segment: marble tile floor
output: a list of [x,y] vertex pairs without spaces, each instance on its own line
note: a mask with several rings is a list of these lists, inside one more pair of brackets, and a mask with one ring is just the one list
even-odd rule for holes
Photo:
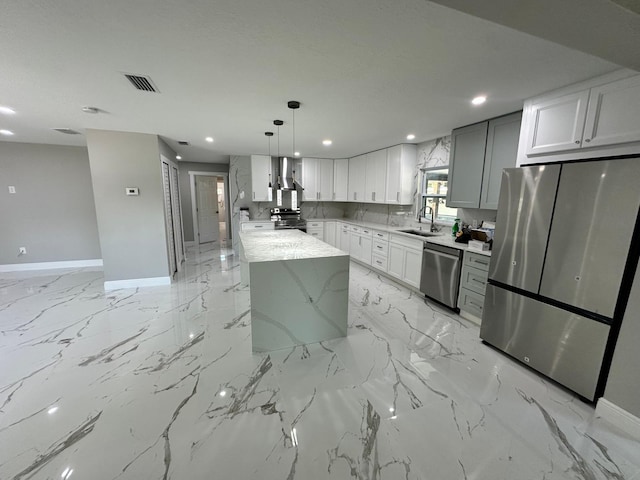
[[240,286],[238,263],[229,249],[213,246],[189,249],[186,266],[172,286],[104,292],[102,271],[90,269],[9,273],[0,276],[0,479],[368,479],[640,479],[640,444],[595,416],[593,407],[480,342],[476,326],[357,264],[351,263],[349,332],[346,338],[265,354],[251,354],[249,291]]

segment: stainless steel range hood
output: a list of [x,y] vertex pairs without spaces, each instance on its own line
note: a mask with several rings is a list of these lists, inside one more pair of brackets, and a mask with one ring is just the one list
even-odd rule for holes
[[298,188],[303,189],[303,186],[299,183],[301,171],[301,161],[292,157],[272,157],[272,167],[273,177],[272,181],[274,188],[290,191]]

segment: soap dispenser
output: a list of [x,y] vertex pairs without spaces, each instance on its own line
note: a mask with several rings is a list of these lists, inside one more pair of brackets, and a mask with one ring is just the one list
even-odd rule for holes
[[456,218],[452,227],[452,236],[454,236],[454,238],[461,229],[461,220],[458,218]]

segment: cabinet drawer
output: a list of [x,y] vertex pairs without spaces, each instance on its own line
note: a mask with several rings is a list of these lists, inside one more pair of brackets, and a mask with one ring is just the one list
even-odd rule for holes
[[311,235],[312,236],[321,240],[323,240],[323,238],[324,236],[322,231],[312,230],[307,230],[307,234]]
[[378,255],[381,255],[386,257],[388,254],[389,245],[388,241],[383,241],[377,240],[375,236],[373,242],[373,252]]
[[490,257],[485,255],[477,254],[467,251],[465,251],[464,258],[464,265],[470,266],[484,271],[488,271],[490,262]]
[[467,266],[463,267],[460,286],[484,296],[486,289],[488,274],[488,272]]
[[484,303],[484,296],[471,291],[465,288],[461,288],[460,293],[458,307],[462,310],[472,314],[478,317],[478,318],[482,318],[483,307]]
[[372,260],[371,265],[376,268],[378,269],[386,272],[388,268],[388,260],[387,256],[380,255],[374,252],[372,255]]
[[307,228],[323,228],[323,223],[325,222],[319,222],[315,221],[313,222],[307,222]]
[[372,230],[372,235],[374,239],[388,241],[389,237],[389,233],[384,231]]
[[274,222],[269,221],[261,222],[257,222],[241,222],[241,231],[262,230],[274,230]]

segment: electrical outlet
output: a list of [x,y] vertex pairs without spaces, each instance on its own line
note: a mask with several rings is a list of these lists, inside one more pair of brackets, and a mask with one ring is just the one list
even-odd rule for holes
[[26,247],[20,247],[19,250],[19,255],[26,255],[27,253]]

